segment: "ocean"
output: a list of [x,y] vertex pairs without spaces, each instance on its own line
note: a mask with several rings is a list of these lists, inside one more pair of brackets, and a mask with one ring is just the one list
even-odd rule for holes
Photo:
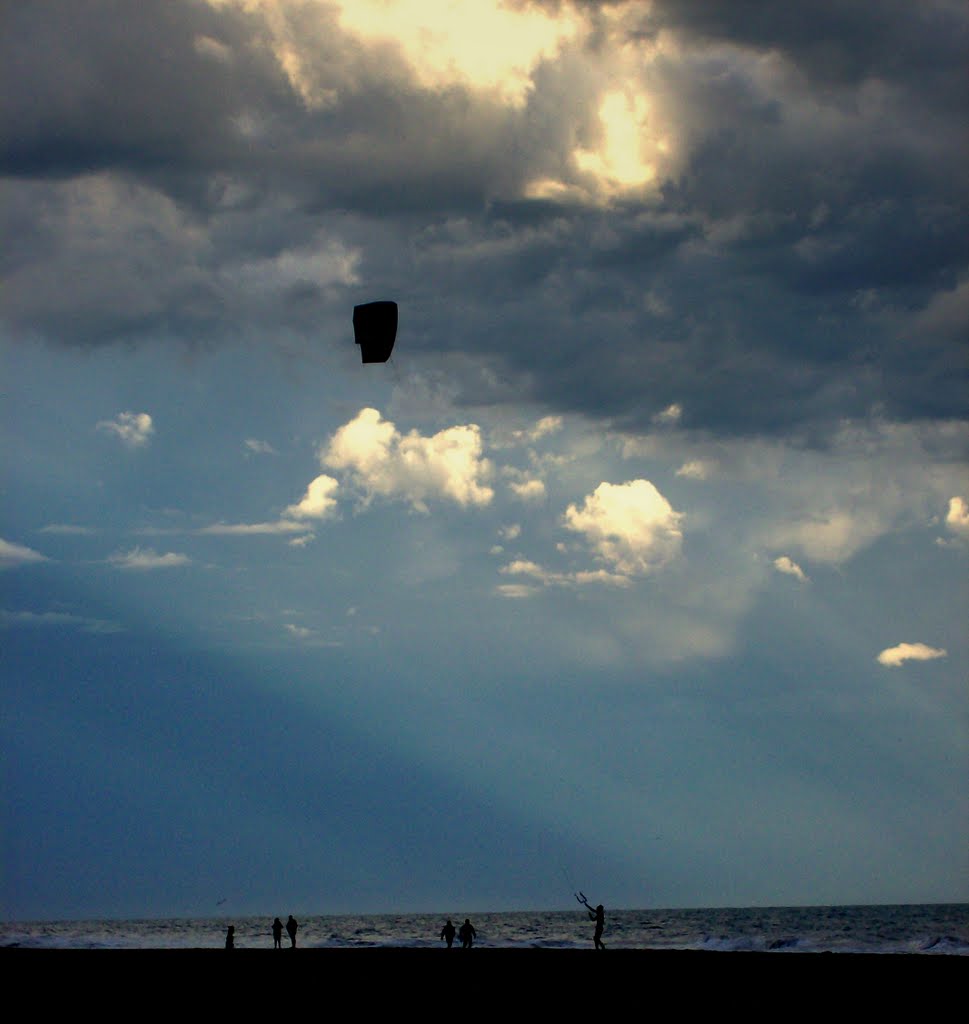
[[[606,910],[605,946],[623,949],[754,951],[788,955],[803,952],[914,954],[969,956],[969,904],[930,904],[926,905],[644,910]],[[477,931],[476,946],[497,948],[592,948],[592,924],[583,910],[467,913],[461,910],[439,914],[326,915],[302,916],[292,909],[299,921],[298,948],[415,948],[444,947],[439,935],[448,915],[457,927],[468,917]],[[229,925],[235,928],[235,948],[272,948],[271,916],[168,919],[18,922],[0,923],[0,947],[83,949],[172,949],[221,948]],[[291,908],[283,908],[280,918],[285,921]],[[283,948],[290,944],[284,932]]]

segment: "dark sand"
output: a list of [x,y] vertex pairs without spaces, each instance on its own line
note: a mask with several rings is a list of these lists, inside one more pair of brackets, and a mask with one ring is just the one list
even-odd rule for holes
[[487,1015],[516,1016],[519,1011],[605,1016],[656,1013],[739,1015],[755,1020],[799,1018],[807,1012],[839,1017],[847,1012],[899,1011],[903,1004],[930,1013],[941,1011],[948,998],[960,995],[969,976],[969,958],[951,956],[873,954],[709,952],[704,951],[497,949],[341,949],[62,950],[7,948],[0,951],[9,1000],[22,995],[30,1001],[23,1009],[95,1010],[110,1017],[225,1013],[240,1020],[255,1014],[320,1013],[460,1014],[478,1019]]

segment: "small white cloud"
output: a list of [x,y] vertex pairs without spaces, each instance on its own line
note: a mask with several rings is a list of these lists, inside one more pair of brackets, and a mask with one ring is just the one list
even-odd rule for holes
[[539,592],[539,588],[525,584],[517,583],[510,584],[500,584],[496,587],[496,591],[500,596],[512,599],[521,599],[529,597]]
[[312,532],[307,533],[293,538],[287,542],[290,547],[300,548],[305,547],[315,540],[316,535]]
[[551,578],[551,574],[549,573],[536,563],[525,559],[518,559],[501,568],[500,573],[511,575],[523,575],[532,577],[546,583]]
[[536,478],[518,481],[509,482],[509,488],[521,501],[532,502],[543,500],[546,494],[546,490],[544,482]]
[[232,52],[230,48],[221,42],[210,36],[200,34],[193,37],[193,48],[200,56],[209,57],[221,63],[229,63],[232,59]]
[[947,528],[959,538],[969,540],[969,504],[964,497],[957,496],[950,499],[945,521]]
[[247,450],[255,454],[259,454],[276,455],[277,453],[273,446],[267,442],[262,441],[255,439],[246,439],[244,443]]
[[338,481],[332,477],[323,474],[316,477],[309,485],[306,493],[299,503],[289,506],[285,512],[286,516],[298,519],[306,518],[323,519],[335,514],[337,507],[337,501],[333,496],[339,487]]
[[69,524],[49,524],[41,528],[39,532],[47,534],[89,536],[94,535],[96,531],[91,527]]
[[321,464],[332,469],[347,471],[369,499],[378,496],[406,501],[419,511],[427,511],[427,502],[433,499],[448,499],[462,506],[489,504],[494,492],[486,482],[492,475],[492,464],[482,456],[482,442],[479,428],[473,424],[454,426],[431,436],[422,436],[416,431],[403,435],[375,409],[365,407],[354,419],[338,429],[320,455]]
[[887,648],[879,653],[876,660],[882,665],[890,667],[899,667],[905,662],[910,660],[923,661],[946,657],[948,652],[944,649],[931,647],[920,642],[915,644],[901,643],[892,648]]
[[338,285],[350,285],[358,283],[357,269],[361,254],[359,250],[348,247],[338,240],[324,239],[315,247],[311,246],[287,250],[269,258],[252,261],[238,266],[232,273],[235,283],[248,293],[274,292],[298,285],[310,284],[319,287]]
[[47,561],[47,557],[30,548],[0,539],[0,569],[13,568],[22,565]]
[[527,436],[530,441],[536,441],[544,437],[557,432],[563,427],[563,416],[551,415],[540,419],[528,433]]
[[793,522],[779,526],[770,531],[769,540],[771,544],[795,547],[814,561],[837,564],[844,561],[881,534],[884,527],[877,514],[866,514],[865,510],[855,510],[849,511],[831,510],[807,516]]
[[316,630],[290,623],[286,623],[284,626],[285,631],[295,638],[301,640],[314,639],[317,635]]
[[109,621],[80,616],[72,613],[60,612],[50,612],[38,613],[27,611],[14,612],[0,611],[0,624],[7,628],[26,628],[30,629],[59,628],[74,629],[85,633],[106,634],[122,632],[123,628],[117,623]]
[[520,536],[522,531],[520,524],[510,524],[510,525],[500,528],[498,532],[500,537],[505,540],[508,541],[516,539]]
[[109,561],[118,568],[126,570],[146,571],[184,566],[192,563],[188,555],[172,552],[160,554],[149,548],[135,548],[126,552],[118,552],[109,556]]
[[522,576],[532,579],[546,587],[553,586],[579,586],[587,584],[602,584],[625,587],[631,585],[631,581],[628,577],[603,570],[583,571],[567,573],[558,573],[548,570],[536,563],[525,559],[518,559],[499,569],[503,575]]
[[602,570],[573,572],[570,578],[572,582],[581,585],[592,583],[623,587],[628,587],[632,585],[632,580],[627,576]]
[[557,432],[563,427],[563,417],[559,415],[550,415],[540,419],[533,430],[533,439],[538,439],[549,434]]
[[677,469],[675,475],[686,479],[705,480],[709,478],[715,468],[715,463],[710,460],[696,459],[685,463]]
[[213,524],[199,530],[199,534],[210,535],[245,536],[252,535],[281,535],[306,532],[306,524],[290,520],[282,519],[277,521],[263,522],[247,524],[243,523],[234,524],[224,523]]
[[672,426],[679,422],[682,417],[682,407],[677,403],[673,403],[652,417],[652,422],[665,426]]
[[582,534],[597,556],[622,575],[644,575],[663,567],[679,554],[682,540],[680,525],[682,514],[677,512],[649,480],[637,479],[617,485],[603,482],[586,498],[581,506],[569,505],[563,518],[566,528]]
[[321,637],[318,630],[292,623],[283,623],[283,630],[294,640],[305,646],[317,648],[334,648],[343,646],[342,642],[337,640],[327,640]]
[[804,572],[801,567],[788,556],[780,556],[773,561],[774,568],[780,573],[792,576],[801,582],[808,582],[809,578]]
[[145,446],[154,432],[153,418],[147,413],[134,413],[129,411],[120,413],[114,420],[104,420],[97,423],[97,429],[113,434],[121,440],[128,447],[135,448]]

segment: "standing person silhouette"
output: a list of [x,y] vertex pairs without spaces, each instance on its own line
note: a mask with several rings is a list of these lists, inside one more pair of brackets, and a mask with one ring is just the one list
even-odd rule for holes
[[234,949],[234,926],[229,925],[227,929],[225,941],[225,949]]
[[286,930],[291,942],[291,948],[296,948],[296,938],[298,927],[298,923],[291,914],[289,916],[286,925]]
[[579,902],[584,905],[589,915],[589,919],[595,922],[594,943],[595,950],[606,948],[602,940],[602,936],[604,928],[604,908],[602,904],[597,905],[593,910],[583,893],[579,893],[576,897]]
[[276,917],[272,925],[272,932],[274,944],[274,949],[281,949],[281,937],[283,929],[282,923],[278,917]]
[[458,934],[462,942],[462,948],[467,949],[472,948],[474,938],[476,937],[476,931],[467,917],[465,921],[459,930]]
[[448,919],[442,929],[439,937],[447,942],[447,948],[452,948],[453,943],[456,933],[456,929],[451,920]]

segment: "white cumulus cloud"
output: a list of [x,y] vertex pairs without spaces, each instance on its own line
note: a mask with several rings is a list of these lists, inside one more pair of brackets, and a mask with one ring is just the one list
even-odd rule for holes
[[682,514],[677,512],[649,480],[637,479],[620,484],[602,483],[579,505],[569,505],[564,516],[564,524],[568,529],[582,534],[597,556],[621,574],[634,576],[647,574],[666,565],[679,554],[682,541],[680,525]]
[[339,487],[339,483],[336,479],[322,473],[310,483],[304,496],[299,503],[289,506],[284,515],[298,519],[310,518],[323,519],[334,514],[337,507],[337,501],[334,495]]
[[121,413],[113,420],[102,420],[97,423],[96,428],[116,436],[127,446],[133,448],[145,446],[154,432],[153,418],[146,412],[138,413],[127,411]]
[[493,472],[491,463],[483,457],[483,447],[479,427],[473,424],[450,427],[430,436],[423,436],[415,430],[403,435],[375,409],[365,408],[351,421],[339,428],[320,453],[321,464],[329,469],[346,471],[369,499],[375,496],[406,501],[419,511],[426,511],[428,501],[445,498],[462,506],[489,504],[494,492],[487,483]]
[[876,659],[880,664],[890,667],[899,667],[905,662],[910,660],[923,661],[945,657],[948,652],[944,649],[931,647],[923,643],[919,642],[914,644],[906,643],[901,643],[893,647],[885,649],[878,654]]

